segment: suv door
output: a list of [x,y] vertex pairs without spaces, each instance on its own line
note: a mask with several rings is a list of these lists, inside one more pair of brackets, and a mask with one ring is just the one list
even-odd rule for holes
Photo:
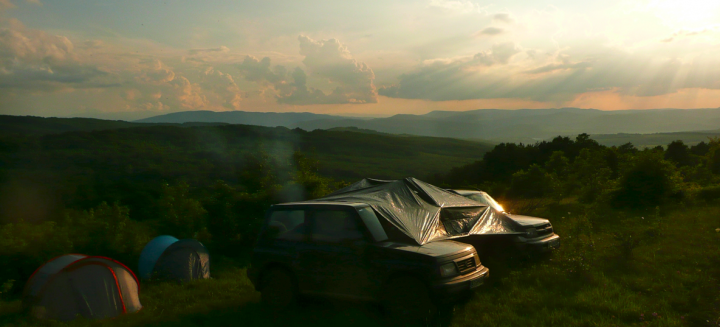
[[[306,208],[298,207],[276,207],[268,212],[267,225],[260,237],[260,245],[255,248],[253,256],[260,261],[252,264],[262,267],[269,263],[280,263],[296,271],[299,267],[298,254],[299,256],[298,248],[307,240],[309,228],[309,214]],[[298,275],[298,288],[302,289],[307,287],[307,280]]]
[[371,298],[372,288],[369,276],[369,264],[367,259],[366,250],[369,241],[367,229],[363,225],[357,212],[354,208],[345,206],[317,206],[311,211],[310,222],[310,233],[308,241],[302,247],[300,257],[304,271],[314,282],[314,289],[310,292],[320,294],[356,298]]

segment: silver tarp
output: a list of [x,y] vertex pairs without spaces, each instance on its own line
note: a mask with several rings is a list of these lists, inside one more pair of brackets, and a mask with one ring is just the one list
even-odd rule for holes
[[387,180],[365,179],[350,185],[316,201],[340,201],[365,203],[369,205],[381,216],[401,231],[412,238],[420,245],[436,240],[456,238],[472,235],[493,234],[518,234],[518,228],[515,223],[489,207],[459,195],[447,191],[414,178],[406,178],[399,180]]

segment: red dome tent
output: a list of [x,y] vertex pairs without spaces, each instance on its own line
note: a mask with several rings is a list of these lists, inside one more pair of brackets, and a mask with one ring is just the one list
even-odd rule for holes
[[69,254],[58,257],[47,262],[36,270],[27,282],[23,295],[23,306],[29,309],[32,315],[40,319],[53,319],[61,321],[69,321],[80,315],[92,319],[114,317],[124,313],[136,312],[142,308],[138,297],[139,285],[137,278],[131,270],[121,263],[110,258],[77,254]]

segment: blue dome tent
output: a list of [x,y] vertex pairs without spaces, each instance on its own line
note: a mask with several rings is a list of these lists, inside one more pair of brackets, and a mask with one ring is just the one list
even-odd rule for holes
[[140,279],[149,279],[153,277],[172,279],[183,281],[188,281],[196,279],[206,279],[210,277],[209,266],[210,266],[209,253],[203,244],[193,239],[187,239],[179,240],[173,236],[164,235],[155,238],[147,244],[141,253],[138,267]]

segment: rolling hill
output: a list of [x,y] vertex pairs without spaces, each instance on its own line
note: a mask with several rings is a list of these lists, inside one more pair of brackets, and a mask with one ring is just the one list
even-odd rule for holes
[[715,130],[720,124],[720,109],[666,109],[605,111],[592,109],[562,108],[560,109],[528,109],[508,110],[484,109],[458,112],[450,111],[435,111],[422,115],[402,114],[384,118],[365,119],[306,113],[269,113],[197,111],[176,113],[144,119],[137,122],[171,123],[196,122],[215,122],[236,123],[265,126],[282,126],[290,128],[299,128],[310,131],[318,129],[328,130],[336,128],[353,127],[364,130],[371,130],[383,133],[484,140],[495,142],[520,142],[529,143],[560,135],[629,133],[633,134],[666,133]]
[[[148,165],[160,167],[166,158],[154,163],[154,153],[164,153],[174,161],[192,166],[203,160],[220,167],[242,159],[242,155],[263,149],[280,160],[287,160],[294,150],[312,153],[322,164],[322,173],[335,178],[350,180],[366,177],[387,178],[422,177],[481,159],[484,153],[493,148],[492,144],[458,139],[414,136],[402,136],[348,129],[335,131],[320,130],[309,132],[300,129],[212,123],[155,124],[73,118],[53,118],[0,116],[0,160],[5,150],[13,159],[8,168],[15,163],[29,165],[77,166],[81,162],[103,167],[102,162],[113,162],[113,169],[128,166]],[[136,162],[141,157],[146,159]]]

